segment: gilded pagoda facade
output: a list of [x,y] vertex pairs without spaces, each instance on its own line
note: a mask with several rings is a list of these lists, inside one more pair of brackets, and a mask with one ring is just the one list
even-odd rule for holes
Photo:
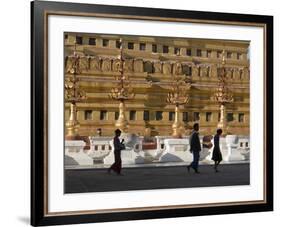
[[[125,115],[128,125],[127,131],[139,135],[144,135],[148,129],[154,135],[173,135],[172,126],[177,119],[180,123],[182,134],[188,135],[194,123],[199,122],[201,135],[214,134],[221,119],[221,104],[214,98],[214,94],[218,91],[220,84],[219,76],[222,69],[227,82],[228,89],[231,93],[233,100],[225,105],[225,117],[227,134],[249,135],[249,124],[250,120],[249,105],[249,87],[250,77],[248,53],[249,49],[249,42],[243,41],[217,40],[181,38],[148,37],[136,36],[65,33],[65,78],[71,77],[73,62],[71,56],[75,50],[76,54],[83,57],[79,58],[80,75],[78,75],[80,88],[85,92],[87,98],[76,104],[77,118],[79,122],[79,134],[86,136],[95,136],[98,128],[103,136],[112,136],[116,126],[116,122],[119,118],[119,103],[110,97],[111,92],[119,85],[116,78],[120,77],[120,49],[122,45],[122,74],[130,83],[130,88],[134,97],[126,101]],[[187,87],[186,92],[187,101],[180,104],[177,110],[172,102],[167,102],[167,97],[171,92],[175,83],[175,78],[180,78],[182,89]],[[65,100],[65,121],[69,120],[71,103]]]

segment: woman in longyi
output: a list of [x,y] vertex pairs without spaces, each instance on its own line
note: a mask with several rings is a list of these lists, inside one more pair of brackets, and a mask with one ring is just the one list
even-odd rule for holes
[[217,133],[214,137],[214,147],[212,157],[213,162],[214,160],[214,166],[215,172],[219,172],[218,170],[218,166],[222,160],[222,156],[220,148],[220,144],[219,139],[220,141],[220,137],[222,134],[222,129],[217,129]]

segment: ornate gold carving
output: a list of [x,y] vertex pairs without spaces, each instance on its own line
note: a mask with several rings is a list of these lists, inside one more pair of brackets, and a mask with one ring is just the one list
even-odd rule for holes
[[157,73],[162,73],[162,66],[161,62],[154,62],[153,66],[154,68],[154,72]]
[[[136,101],[125,101],[126,106],[132,110],[136,110],[136,119],[131,122],[130,129],[142,135],[144,131],[143,110],[149,111],[150,116],[149,125],[156,128],[152,131],[163,136],[169,128],[168,112],[174,111],[174,106],[166,105],[166,101],[159,103],[159,100],[167,95],[167,89],[171,89],[171,83],[173,76],[177,74],[176,63],[180,63],[182,67],[182,74],[190,75],[185,78],[194,80],[192,92],[193,97],[191,105],[185,110],[188,112],[200,112],[196,106],[204,107],[204,112],[208,111],[212,112],[217,105],[213,102],[206,102],[207,96],[213,96],[214,82],[218,77],[217,68],[221,68],[221,61],[217,56],[207,57],[187,57],[185,51],[182,56],[177,57],[173,53],[163,54],[159,53],[155,54],[149,51],[140,51],[136,50],[132,51],[124,49],[124,60],[133,60],[133,71],[124,73],[125,77],[130,76],[134,92],[138,94]],[[82,125],[80,132],[87,135],[91,135],[93,129],[89,126],[93,125],[103,128],[104,135],[110,135],[114,129],[114,125],[109,124],[114,120],[114,113],[119,104],[117,101],[115,106],[112,102],[105,103],[105,98],[110,89],[117,86],[118,82],[113,80],[120,70],[119,59],[117,59],[116,48],[100,48],[101,43],[97,41],[97,46],[79,45],[79,51],[86,48],[87,54],[92,54],[89,58],[90,72],[83,72],[77,77],[86,82],[80,83],[80,86],[84,86],[90,94],[91,98],[83,104],[83,109],[78,109],[77,116]],[[232,132],[235,133],[247,134],[249,129],[249,119],[247,118],[249,109],[249,99],[248,82],[245,78],[249,72],[243,67],[248,67],[249,63],[246,57],[243,59],[226,59],[228,64],[224,68],[233,67],[233,73],[232,77],[235,81],[231,89],[238,89],[239,97],[235,98],[238,102],[230,106],[234,108],[229,112],[233,112],[235,119],[239,112],[246,114],[242,123],[234,121],[228,124]],[[216,113],[209,123],[204,120],[205,116],[202,111],[200,120],[202,129],[206,133],[213,132],[217,119]],[[101,71],[103,58],[111,59],[111,71],[108,71],[106,76],[102,75]],[[108,111],[108,118],[104,121],[99,121],[100,103],[104,104],[104,109]],[[163,120],[154,122],[153,118],[155,111],[163,109]],[[66,72],[65,76],[69,77],[71,68],[72,60],[67,57],[65,63]],[[84,119],[84,110],[93,110],[93,119],[90,121]],[[72,40],[65,46],[67,54],[73,50]],[[141,61],[150,61],[146,63],[146,71],[141,73]],[[67,121],[68,121],[70,104],[65,104]],[[245,50],[248,48],[245,44],[237,44],[237,48]],[[214,44],[214,48],[220,49],[223,41],[220,41]],[[168,69],[164,70],[166,74],[164,74],[162,64],[168,64]],[[75,36],[71,34],[71,39],[75,41]],[[149,84],[153,84],[153,89],[149,89]],[[202,78],[197,76],[200,70]],[[216,109],[221,112],[221,105]],[[83,56],[81,51],[76,53]],[[151,70],[151,62],[153,66],[153,70]],[[239,82],[238,80],[243,80],[243,83]],[[209,43],[207,39],[204,43]],[[208,66],[208,70],[203,67]],[[198,69],[199,64],[202,68]],[[80,60],[81,65],[83,60]]]
[[232,68],[227,68],[226,71],[226,78],[228,79],[232,79],[233,77],[233,72]]
[[181,63],[177,62],[175,64],[174,62],[173,69],[173,74],[177,75],[181,75],[182,73],[182,67]]
[[208,66],[204,66],[204,65],[200,67],[200,77],[207,77],[208,75]]
[[102,62],[102,70],[103,72],[107,72],[111,71],[111,60],[109,59],[103,59]]
[[144,69],[143,64],[143,60],[141,59],[137,59],[135,60],[134,61],[134,72],[138,73],[142,73],[143,71],[143,67]]
[[117,83],[116,87],[112,88],[109,97],[115,100],[119,101],[119,115],[118,119],[115,124],[115,126],[121,130],[123,132],[127,132],[128,128],[128,123],[126,119],[125,112],[125,101],[131,99],[133,99],[135,94],[132,91],[131,84],[129,80],[129,77],[124,75],[124,66],[126,61],[123,58],[123,48],[122,39],[120,39],[120,44],[121,42],[120,49],[120,57],[119,55],[120,63],[120,75],[116,76]]
[[81,73],[89,69],[89,58],[87,57],[82,57],[84,58],[79,58],[79,65]]
[[246,67],[244,67],[243,70],[243,79],[245,80],[249,80],[250,79],[249,76],[249,69]]
[[172,69],[171,64],[172,63],[166,62],[164,62],[163,65],[163,74],[168,75],[172,74],[171,73],[171,67]]
[[199,66],[195,65],[193,65],[192,68],[192,77],[198,77],[199,75]]
[[181,138],[182,136],[182,124],[179,118],[179,109],[180,105],[182,105],[187,104],[189,100],[189,96],[187,92],[190,88],[191,87],[191,83],[187,83],[184,79],[178,76],[173,76],[173,79],[171,92],[168,93],[167,98],[167,103],[175,105],[175,119],[173,125],[172,123],[172,128],[173,134],[172,132],[173,137],[177,138]]
[[69,55],[66,59],[66,65],[65,69],[66,73],[70,73],[72,69],[74,59],[73,61],[73,58],[70,56]]
[[233,79],[236,80],[240,79],[240,75],[239,68],[234,68],[233,71]]
[[217,66],[214,64],[213,63],[210,67],[210,74],[209,72],[210,77],[214,77],[213,78],[217,77],[218,73]]
[[125,62],[123,63],[124,65],[123,64],[124,70],[123,68],[124,72],[133,72],[133,60],[131,59],[127,59],[123,61]]
[[90,69],[96,71],[100,71],[100,59],[97,57],[93,57],[91,58],[90,59]]
[[112,63],[112,71],[115,72],[120,72],[120,70],[121,64],[120,59],[114,59]]
[[223,55],[222,66],[219,68],[218,81],[219,79],[217,91],[214,95],[214,100],[220,104],[220,120],[218,124],[218,128],[220,128],[223,130],[223,134],[226,134],[227,132],[227,126],[225,114],[226,114],[226,104],[231,103],[234,101],[233,96],[228,87],[227,78],[227,70],[225,67],[225,51],[223,51]]
[[[76,104],[81,101],[85,99],[86,99],[86,95],[84,91],[80,89],[79,83],[79,79],[77,77],[78,74],[81,74],[82,70],[81,69],[81,59],[82,59],[86,58],[83,56],[79,56],[76,52],[76,44],[73,56],[68,57],[71,59],[71,63],[72,63],[69,69],[69,72],[73,75],[70,77],[66,77],[65,80],[65,100],[66,102],[70,102],[70,115],[69,119],[66,123],[67,133],[68,138],[73,138],[78,135],[79,123],[77,119],[77,109]],[[88,58],[85,59],[88,60]]]

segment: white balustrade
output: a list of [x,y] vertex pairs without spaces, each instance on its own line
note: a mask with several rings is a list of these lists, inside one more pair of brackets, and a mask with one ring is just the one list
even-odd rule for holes
[[65,143],[65,164],[66,166],[75,165],[81,165],[79,166],[88,165],[93,165],[93,159],[87,155],[88,151],[84,151],[83,147],[87,144],[83,141],[77,140],[66,140]]
[[249,137],[242,137],[238,139],[238,149],[243,157],[244,157],[244,160],[247,161],[250,159],[250,141]]
[[[189,150],[189,137],[184,137],[180,139],[173,138],[169,136],[159,136],[153,137],[154,141],[144,142],[144,137],[130,134],[121,135],[120,140],[121,140],[123,136],[126,149],[121,151],[122,164],[160,163],[177,162],[191,162],[193,158]],[[67,166],[73,165],[90,166],[88,165],[102,164],[109,165],[114,162],[114,152],[113,137],[90,137],[91,146],[91,150],[83,150],[85,143],[84,141],[65,141],[65,162]],[[220,137],[220,143],[223,160],[227,163],[242,161],[248,161],[250,154],[250,141],[248,136],[227,135],[226,137]],[[210,149],[202,146],[202,150],[200,153],[200,161],[210,163],[211,161],[213,147]],[[201,145],[202,143],[202,136],[200,136]]]
[[237,161],[243,161],[244,159],[243,155],[241,155],[241,154],[237,148],[238,148],[238,136],[236,135],[227,135],[225,139],[225,140],[227,147],[227,155],[225,159],[226,162]]
[[111,162],[115,159],[109,154],[113,153],[113,149],[112,142],[111,144],[112,138],[110,137],[90,137],[91,145],[91,147],[90,151],[88,155],[94,160],[94,163],[99,163],[106,164],[109,162]]
[[178,138],[172,138],[164,139],[164,143],[166,150],[165,148],[165,152],[163,155],[160,160],[162,162],[188,162],[192,161],[192,155],[189,151],[189,140],[186,136],[185,138],[176,139]]

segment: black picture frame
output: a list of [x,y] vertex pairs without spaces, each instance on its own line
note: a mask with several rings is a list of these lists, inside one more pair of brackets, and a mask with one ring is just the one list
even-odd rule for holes
[[[33,226],[98,222],[103,222],[129,220],[162,218],[222,214],[265,211],[273,211],[273,17],[262,15],[251,15],[209,12],[146,8],[101,5],[54,2],[35,1],[31,3],[31,122],[31,223]],[[243,24],[249,26],[258,24],[264,27],[265,41],[264,53],[265,55],[265,90],[264,94],[265,108],[265,124],[264,128],[265,138],[265,183],[264,187],[266,191],[264,201],[259,203],[251,202],[244,204],[228,205],[227,203],[216,206],[197,206],[189,208],[174,208],[174,207],[163,209],[143,209],[131,211],[122,211],[94,213],[88,212],[80,213],[48,213],[48,207],[46,198],[47,178],[47,168],[48,162],[46,154],[47,146],[46,136],[47,130],[47,103],[46,98],[47,94],[46,65],[47,46],[46,33],[46,18],[51,14],[61,14],[70,15],[74,13],[77,15],[84,15],[99,14],[104,16],[102,17],[117,15],[122,18],[128,18],[152,20],[164,20],[168,21],[175,18],[179,21],[183,21],[187,19],[192,20],[196,23],[199,21],[209,23]]]

